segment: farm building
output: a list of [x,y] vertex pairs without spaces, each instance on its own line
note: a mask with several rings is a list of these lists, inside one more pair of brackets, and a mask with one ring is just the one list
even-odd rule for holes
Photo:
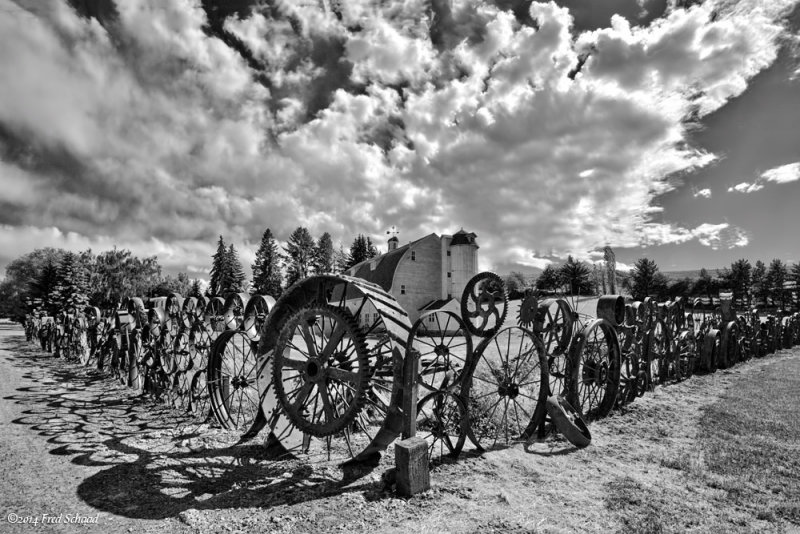
[[411,321],[416,321],[423,313],[441,310],[458,312],[462,293],[469,279],[478,272],[478,247],[475,234],[462,229],[452,235],[439,235],[432,233],[400,247],[396,235],[389,239],[387,252],[350,268],[345,274],[365,279],[378,285],[391,294],[406,311]]

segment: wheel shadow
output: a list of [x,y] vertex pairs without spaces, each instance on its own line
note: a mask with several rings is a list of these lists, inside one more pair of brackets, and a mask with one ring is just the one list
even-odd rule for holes
[[9,364],[22,369],[26,384],[17,388],[14,394],[3,398],[23,407],[22,415],[11,423],[28,427],[47,440],[50,454],[70,457],[73,464],[90,468],[94,472],[79,483],[76,492],[81,499],[96,509],[125,517],[144,519],[160,519],[176,516],[185,510],[254,507],[270,508],[275,506],[309,501],[349,492],[360,492],[371,501],[388,496],[380,476],[369,476],[380,464],[376,461],[371,464],[339,465],[332,462],[311,462],[302,458],[288,458],[279,451],[265,447],[262,443],[240,442],[238,434],[214,428],[203,422],[190,420],[186,414],[133,392],[99,371],[61,360],[39,350],[19,335],[2,338],[2,348],[12,352],[3,356]]

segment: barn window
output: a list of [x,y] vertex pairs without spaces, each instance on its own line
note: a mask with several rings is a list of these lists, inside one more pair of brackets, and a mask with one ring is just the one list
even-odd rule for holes
[[447,272],[447,277],[450,278],[452,277],[452,273],[451,272]]
[[428,322],[433,323],[435,319],[434,314],[430,314],[428,317]]
[[451,255],[451,251],[449,250],[447,250],[447,256],[450,257]]
[[416,260],[416,255],[415,251],[412,250],[411,253],[411,260],[414,261]]
[[405,285],[401,285],[400,292],[402,294],[406,294],[406,287]]

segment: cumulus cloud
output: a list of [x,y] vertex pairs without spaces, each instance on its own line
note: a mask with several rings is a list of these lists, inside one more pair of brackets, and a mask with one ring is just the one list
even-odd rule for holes
[[697,191],[693,193],[693,197],[698,198],[698,197],[707,198],[711,198],[712,194],[711,190],[709,188],[706,188],[698,190]]
[[220,24],[226,36],[209,31],[209,15],[198,0],[132,0],[118,5],[112,21],[79,15],[61,0],[0,2],[0,64],[9,75],[0,86],[0,185],[3,189],[0,237],[14,254],[28,238],[77,247],[119,244],[135,250],[158,250],[167,268],[182,269],[207,264],[219,233],[242,250],[257,242],[266,226],[284,240],[296,226],[307,226],[315,236],[327,231],[346,244],[359,232],[378,238],[394,223],[410,238],[436,231],[447,234],[462,226],[478,234],[483,256],[495,263],[532,263],[533,248],[581,254],[609,243],[615,247],[693,241],[712,247],[740,246],[747,236],[719,221],[691,229],[674,222],[655,222],[653,199],[675,187],[665,177],[709,164],[716,158],[687,144],[686,120],[712,112],[745,89],[750,78],[774,61],[783,30],[779,19],[796,2],[713,1],[687,9],[672,9],[644,29],[614,17],[611,27],[575,35],[569,10],[550,3],[532,2],[529,15],[536,25],[523,25],[514,14],[482,1],[378,3],[366,0],[338,3],[327,13],[316,2],[256,4],[251,12],[232,15]]
[[754,182],[743,182],[728,188],[728,192],[732,192],[749,193],[758,191],[764,188],[766,184],[770,182],[780,184],[788,183],[800,180],[800,162],[797,162],[776,167],[763,172]]

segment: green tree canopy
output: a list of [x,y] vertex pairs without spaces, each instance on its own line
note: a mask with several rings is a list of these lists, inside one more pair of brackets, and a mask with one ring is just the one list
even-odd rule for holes
[[536,280],[535,285],[538,290],[543,291],[555,291],[561,287],[562,281],[559,272],[552,264],[547,264],[543,271]]
[[376,247],[374,246],[369,237],[359,234],[354,240],[350,248],[347,268],[351,267],[378,255]]
[[330,233],[326,232],[318,239],[314,250],[313,263],[313,273],[318,274],[329,273],[334,271],[334,249]]

